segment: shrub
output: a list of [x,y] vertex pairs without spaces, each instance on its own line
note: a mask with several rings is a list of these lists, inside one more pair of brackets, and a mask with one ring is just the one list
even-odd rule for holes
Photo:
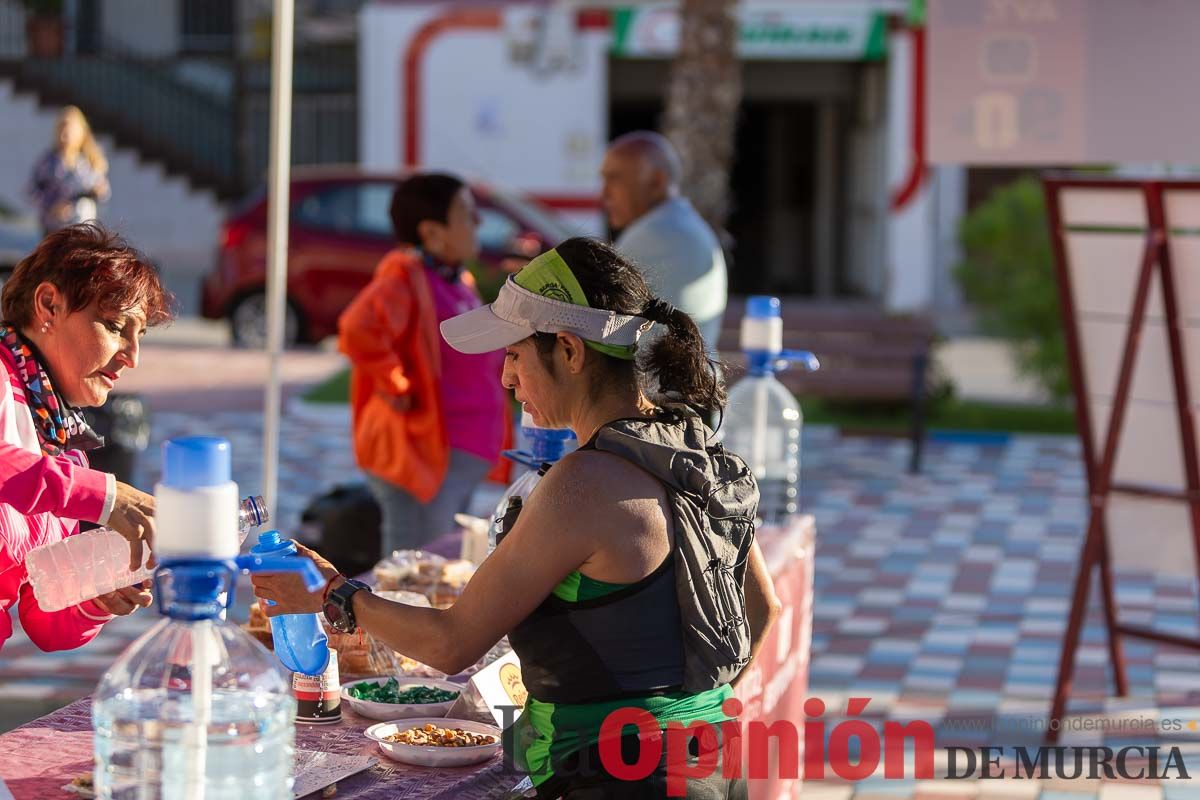
[[959,232],[965,258],[955,271],[966,297],[978,311],[981,326],[985,332],[1004,338],[1014,346],[1019,372],[1035,379],[1055,400],[1066,400],[1071,391],[1054,266],[1041,184],[1034,176],[1027,176],[997,190],[963,220]]

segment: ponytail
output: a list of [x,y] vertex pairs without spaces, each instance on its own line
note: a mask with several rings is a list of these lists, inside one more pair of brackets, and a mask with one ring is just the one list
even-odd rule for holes
[[[708,358],[702,336],[690,316],[653,295],[639,269],[608,245],[588,237],[572,237],[554,248],[571,269],[591,307],[642,317],[663,326],[666,331],[660,336],[643,337],[637,361],[618,358],[593,351],[589,353],[600,367],[593,372],[594,386],[597,395],[613,391],[637,392],[640,384],[656,383],[659,392],[671,400],[685,403],[706,416],[713,417],[725,407],[726,395],[717,362]],[[535,341],[547,364],[555,342],[555,336],[535,334]],[[648,381],[640,382],[638,372],[647,372]]]
[[654,342],[645,361],[645,368],[655,379],[662,393],[669,395],[706,414],[715,414],[725,407],[726,393],[723,381],[719,376],[718,362],[708,357],[700,331],[691,317],[664,300],[655,297],[650,299],[639,315],[665,326],[667,332]]

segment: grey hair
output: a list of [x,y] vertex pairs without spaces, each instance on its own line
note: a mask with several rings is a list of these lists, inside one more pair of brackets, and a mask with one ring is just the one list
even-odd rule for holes
[[633,131],[617,138],[610,144],[610,150],[636,156],[647,160],[653,168],[666,174],[671,189],[677,189],[682,178],[682,162],[676,149],[666,137],[654,131]]

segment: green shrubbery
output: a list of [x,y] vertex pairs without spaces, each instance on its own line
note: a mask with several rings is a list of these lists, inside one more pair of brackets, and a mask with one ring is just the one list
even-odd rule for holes
[[955,271],[966,297],[978,311],[983,331],[1009,340],[1014,345],[1019,371],[1037,380],[1054,399],[1061,401],[1071,394],[1054,266],[1042,187],[1035,177],[1029,175],[996,191],[964,220],[959,231],[965,258]]

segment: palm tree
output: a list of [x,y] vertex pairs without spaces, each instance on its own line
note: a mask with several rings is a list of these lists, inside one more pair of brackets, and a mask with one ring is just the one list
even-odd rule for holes
[[678,149],[683,163],[682,190],[713,228],[722,233],[730,210],[729,184],[733,158],[738,108],[742,97],[741,67],[737,52],[738,25],[736,0],[682,0],[680,11],[680,48],[671,68],[664,118],[664,133]]

